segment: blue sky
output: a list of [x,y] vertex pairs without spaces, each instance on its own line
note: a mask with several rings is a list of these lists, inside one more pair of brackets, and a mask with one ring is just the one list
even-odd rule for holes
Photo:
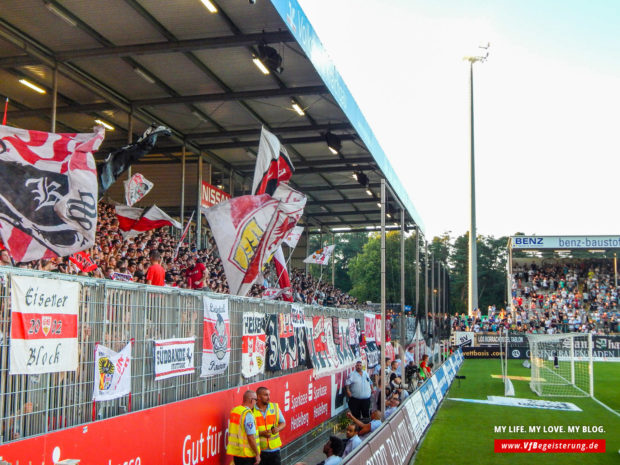
[[299,0],[397,172],[412,174],[400,178],[425,223],[429,236],[449,231],[458,236],[468,229],[469,206],[468,176],[469,134],[468,65],[461,58],[476,53],[478,44],[491,42],[488,62],[475,65],[477,207],[478,233],[504,236],[519,231],[529,234],[618,234],[620,223],[616,201],[620,159],[620,7],[613,1],[528,1]]

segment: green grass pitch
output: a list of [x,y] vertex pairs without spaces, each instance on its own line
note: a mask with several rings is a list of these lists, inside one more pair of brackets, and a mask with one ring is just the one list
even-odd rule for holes
[[[467,376],[463,381],[455,380],[439,410],[415,459],[417,465],[436,464],[446,465],[472,463],[479,465],[523,464],[527,465],[580,464],[620,464],[620,417],[613,414],[589,398],[549,397],[541,398],[547,400],[572,402],[581,408],[582,412],[559,411],[467,403],[449,400],[451,398],[486,399],[488,395],[504,396],[502,379],[492,378],[491,374],[501,374],[500,361],[491,359],[467,359],[457,374]],[[606,453],[494,453],[494,439],[606,439]],[[620,413],[620,363],[608,362],[594,362],[594,393],[596,398]],[[605,433],[494,433],[495,425],[524,425],[527,432],[529,425],[544,426],[564,425],[565,431],[569,425],[595,426],[602,425]],[[527,398],[540,398],[529,388],[529,381],[513,380],[516,397]],[[509,376],[530,376],[530,369],[523,368],[521,360],[510,360],[508,371]]]

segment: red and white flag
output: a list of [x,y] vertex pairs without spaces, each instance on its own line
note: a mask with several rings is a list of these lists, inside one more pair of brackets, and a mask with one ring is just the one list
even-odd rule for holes
[[93,262],[89,254],[84,251],[74,254],[69,256],[69,260],[73,263],[83,272],[87,273],[93,271],[97,269],[97,265]]
[[112,400],[131,393],[131,352],[132,344],[130,341],[120,352],[116,352],[100,344],[95,344],[95,358],[94,375],[93,400],[97,401]]
[[98,191],[96,167],[92,152],[97,150],[104,138],[104,129],[100,126],[96,127],[93,133],[81,134],[57,134],[0,126],[0,162],[2,166],[0,173],[0,236],[15,261],[19,262],[70,255],[94,246],[97,217],[97,195]]
[[146,209],[123,206],[116,206],[115,208],[121,233],[125,239],[129,238],[149,230],[160,228],[166,226],[172,226],[178,229],[182,229],[182,225],[177,221],[173,219],[155,205]]
[[[287,183],[294,172],[294,167],[286,150],[281,144],[278,138],[263,127],[261,133],[255,170],[252,190],[253,194],[265,194],[273,195],[277,187],[281,183]],[[283,289],[291,287],[290,280],[281,246],[276,251],[274,255],[274,263],[278,277],[279,287]],[[293,300],[291,294],[282,294],[284,300],[292,302]]]
[[324,265],[328,264],[331,256],[333,253],[335,245],[330,245],[316,251],[310,255],[303,261],[304,263]]
[[286,149],[280,143],[279,139],[273,134],[263,127],[261,132],[252,188],[252,194],[273,194],[276,188],[280,183],[289,181],[294,172],[294,168]]
[[294,227],[301,216],[306,202],[306,197],[285,184],[280,184],[272,196],[266,194],[237,197],[220,203],[208,209],[204,213],[209,223],[219,251],[231,294],[246,295],[259,276],[264,266],[279,247],[287,234]]
[[304,228],[303,226],[296,226],[287,236],[284,241],[284,243],[288,245],[291,249],[295,249],[297,244],[300,239],[303,232]]
[[146,196],[155,184],[148,180],[140,173],[136,173],[128,180],[124,181],[125,197],[126,203],[128,206],[132,206]]
[[281,296],[283,294],[284,290],[279,288],[270,287],[263,290],[262,295],[262,299],[269,300],[274,300]]
[[77,370],[78,362],[78,311],[80,304],[80,283],[13,275],[11,279],[11,310],[10,353],[9,374],[35,374]]

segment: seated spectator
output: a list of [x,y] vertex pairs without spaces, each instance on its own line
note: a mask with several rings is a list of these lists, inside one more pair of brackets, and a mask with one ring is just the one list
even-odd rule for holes
[[339,465],[342,460],[341,456],[343,449],[343,444],[341,439],[336,436],[330,436],[328,442],[324,445],[323,452],[327,457],[323,464],[326,465]]
[[343,458],[352,452],[362,441],[358,434],[360,427],[354,423],[350,423],[352,424],[347,425],[346,432],[347,442],[342,455]]
[[362,439],[366,435],[374,431],[381,426],[382,421],[381,418],[381,412],[378,410],[373,410],[371,414],[371,419],[370,423],[364,423],[360,420],[354,417],[351,412],[347,412],[347,417],[353,421],[353,423],[359,427],[358,434]]

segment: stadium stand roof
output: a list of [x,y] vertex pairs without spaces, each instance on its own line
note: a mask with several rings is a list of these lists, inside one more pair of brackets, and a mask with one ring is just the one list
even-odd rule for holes
[[[171,127],[174,136],[158,144],[156,153],[146,156],[138,165],[163,165],[161,172],[173,176],[181,162],[182,145],[186,145],[186,161],[189,171],[200,155],[212,168],[208,182],[224,185],[228,192],[232,181],[235,195],[250,191],[261,124],[279,136],[288,149],[296,169],[291,184],[308,195],[307,224],[326,232],[334,228],[363,229],[380,222],[380,180],[384,175],[392,194],[388,212],[394,214],[398,204],[405,206],[407,227],[415,224],[424,232],[424,225],[381,147],[296,0],[257,0],[254,5],[246,0],[211,1],[218,13],[210,13],[200,0],[178,0],[172,3],[153,0],[108,0],[94,3],[77,0],[4,0],[0,22],[0,93],[11,98],[7,124],[30,129],[50,131],[55,68],[57,72],[57,132],[88,132],[98,118],[113,126],[97,156],[99,162],[110,149],[125,145],[131,131],[134,141],[153,121]],[[262,74],[253,62],[253,57],[272,57],[270,74]],[[326,138],[335,135],[341,147],[337,154],[329,153]],[[48,91],[41,95],[19,83],[22,78]],[[304,110],[301,116],[292,107],[293,100]],[[359,172],[366,186],[353,178],[354,172]]]

